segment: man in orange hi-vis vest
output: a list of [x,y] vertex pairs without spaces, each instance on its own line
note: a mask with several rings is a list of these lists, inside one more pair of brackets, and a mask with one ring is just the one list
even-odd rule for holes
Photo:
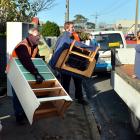
[[[36,83],[42,83],[44,79],[42,76],[43,75],[40,75],[38,71],[35,67],[31,59],[32,58],[33,58],[37,57],[38,53],[38,47],[37,47],[39,43],[40,35],[39,37],[39,32],[37,28],[31,28],[29,32],[29,36],[19,43],[15,48],[12,53],[12,57],[16,57],[19,58],[19,59],[25,68],[32,74],[33,74],[36,80]],[[25,115],[21,105],[15,93],[14,89],[12,89],[13,95],[13,104],[16,120],[17,123],[20,124],[24,124],[24,121]]]

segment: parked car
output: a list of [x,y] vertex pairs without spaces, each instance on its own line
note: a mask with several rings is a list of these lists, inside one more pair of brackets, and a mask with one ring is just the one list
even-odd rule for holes
[[127,34],[125,37],[126,40],[134,40],[135,36],[133,33],[131,34]]
[[91,33],[95,38],[98,44],[101,48],[99,51],[99,57],[97,63],[96,62],[95,72],[105,71],[109,71],[110,72],[112,68],[111,61],[111,51],[109,47],[109,43],[119,42],[118,43],[120,44],[119,48],[126,48],[126,43],[125,38],[122,32],[120,31],[101,31],[97,32],[93,32]]

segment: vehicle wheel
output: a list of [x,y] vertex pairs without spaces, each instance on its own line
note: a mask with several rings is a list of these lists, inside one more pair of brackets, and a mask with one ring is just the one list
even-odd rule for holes
[[135,115],[132,111],[130,111],[130,115],[131,125],[133,128],[136,134],[140,135],[140,121]]

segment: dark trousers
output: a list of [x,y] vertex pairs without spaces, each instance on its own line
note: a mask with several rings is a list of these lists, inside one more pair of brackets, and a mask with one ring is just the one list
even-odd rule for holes
[[68,93],[69,93],[70,83],[71,78],[73,78],[75,87],[75,99],[82,99],[83,98],[82,89],[82,79],[77,77],[71,76],[66,74],[62,74],[61,72],[61,83],[63,87],[67,92]]
[[12,86],[13,100],[13,105],[14,111],[16,118],[21,116],[24,115],[24,112],[22,107],[18,99],[14,89],[13,88]]

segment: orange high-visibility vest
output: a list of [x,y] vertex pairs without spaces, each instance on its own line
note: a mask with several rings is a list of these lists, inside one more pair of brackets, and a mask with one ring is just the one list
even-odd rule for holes
[[76,41],[80,41],[80,39],[78,33],[74,32],[72,34],[74,38]]
[[6,68],[6,73],[8,73],[10,68],[10,62],[12,59],[12,57],[17,57],[17,55],[15,49],[21,45],[23,45],[27,47],[29,54],[31,57],[31,58],[35,58],[36,55],[38,51],[38,50],[37,46],[33,51],[33,53],[31,52],[31,48],[29,44],[28,43],[27,39],[25,39],[19,43],[15,48],[12,53],[12,54],[9,59],[9,63],[8,61]]
[[6,73],[8,73],[10,68],[10,62],[12,61],[12,57],[18,57],[16,53],[15,49],[21,45],[23,45],[27,47],[29,54],[31,57],[31,58],[35,58],[36,55],[38,51],[38,50],[37,46],[33,51],[33,53],[31,52],[31,48],[27,40],[28,39],[25,39],[19,43],[15,48],[12,53],[12,54],[9,59],[9,63],[8,61],[6,68]]
[[31,52],[31,48],[27,40],[28,39],[25,39],[19,43],[15,48],[12,53],[12,57],[17,57],[17,55],[15,49],[21,45],[23,45],[27,47],[29,55],[32,57],[30,58],[35,58],[36,55],[38,51],[38,50],[37,46],[33,51],[33,53]]

